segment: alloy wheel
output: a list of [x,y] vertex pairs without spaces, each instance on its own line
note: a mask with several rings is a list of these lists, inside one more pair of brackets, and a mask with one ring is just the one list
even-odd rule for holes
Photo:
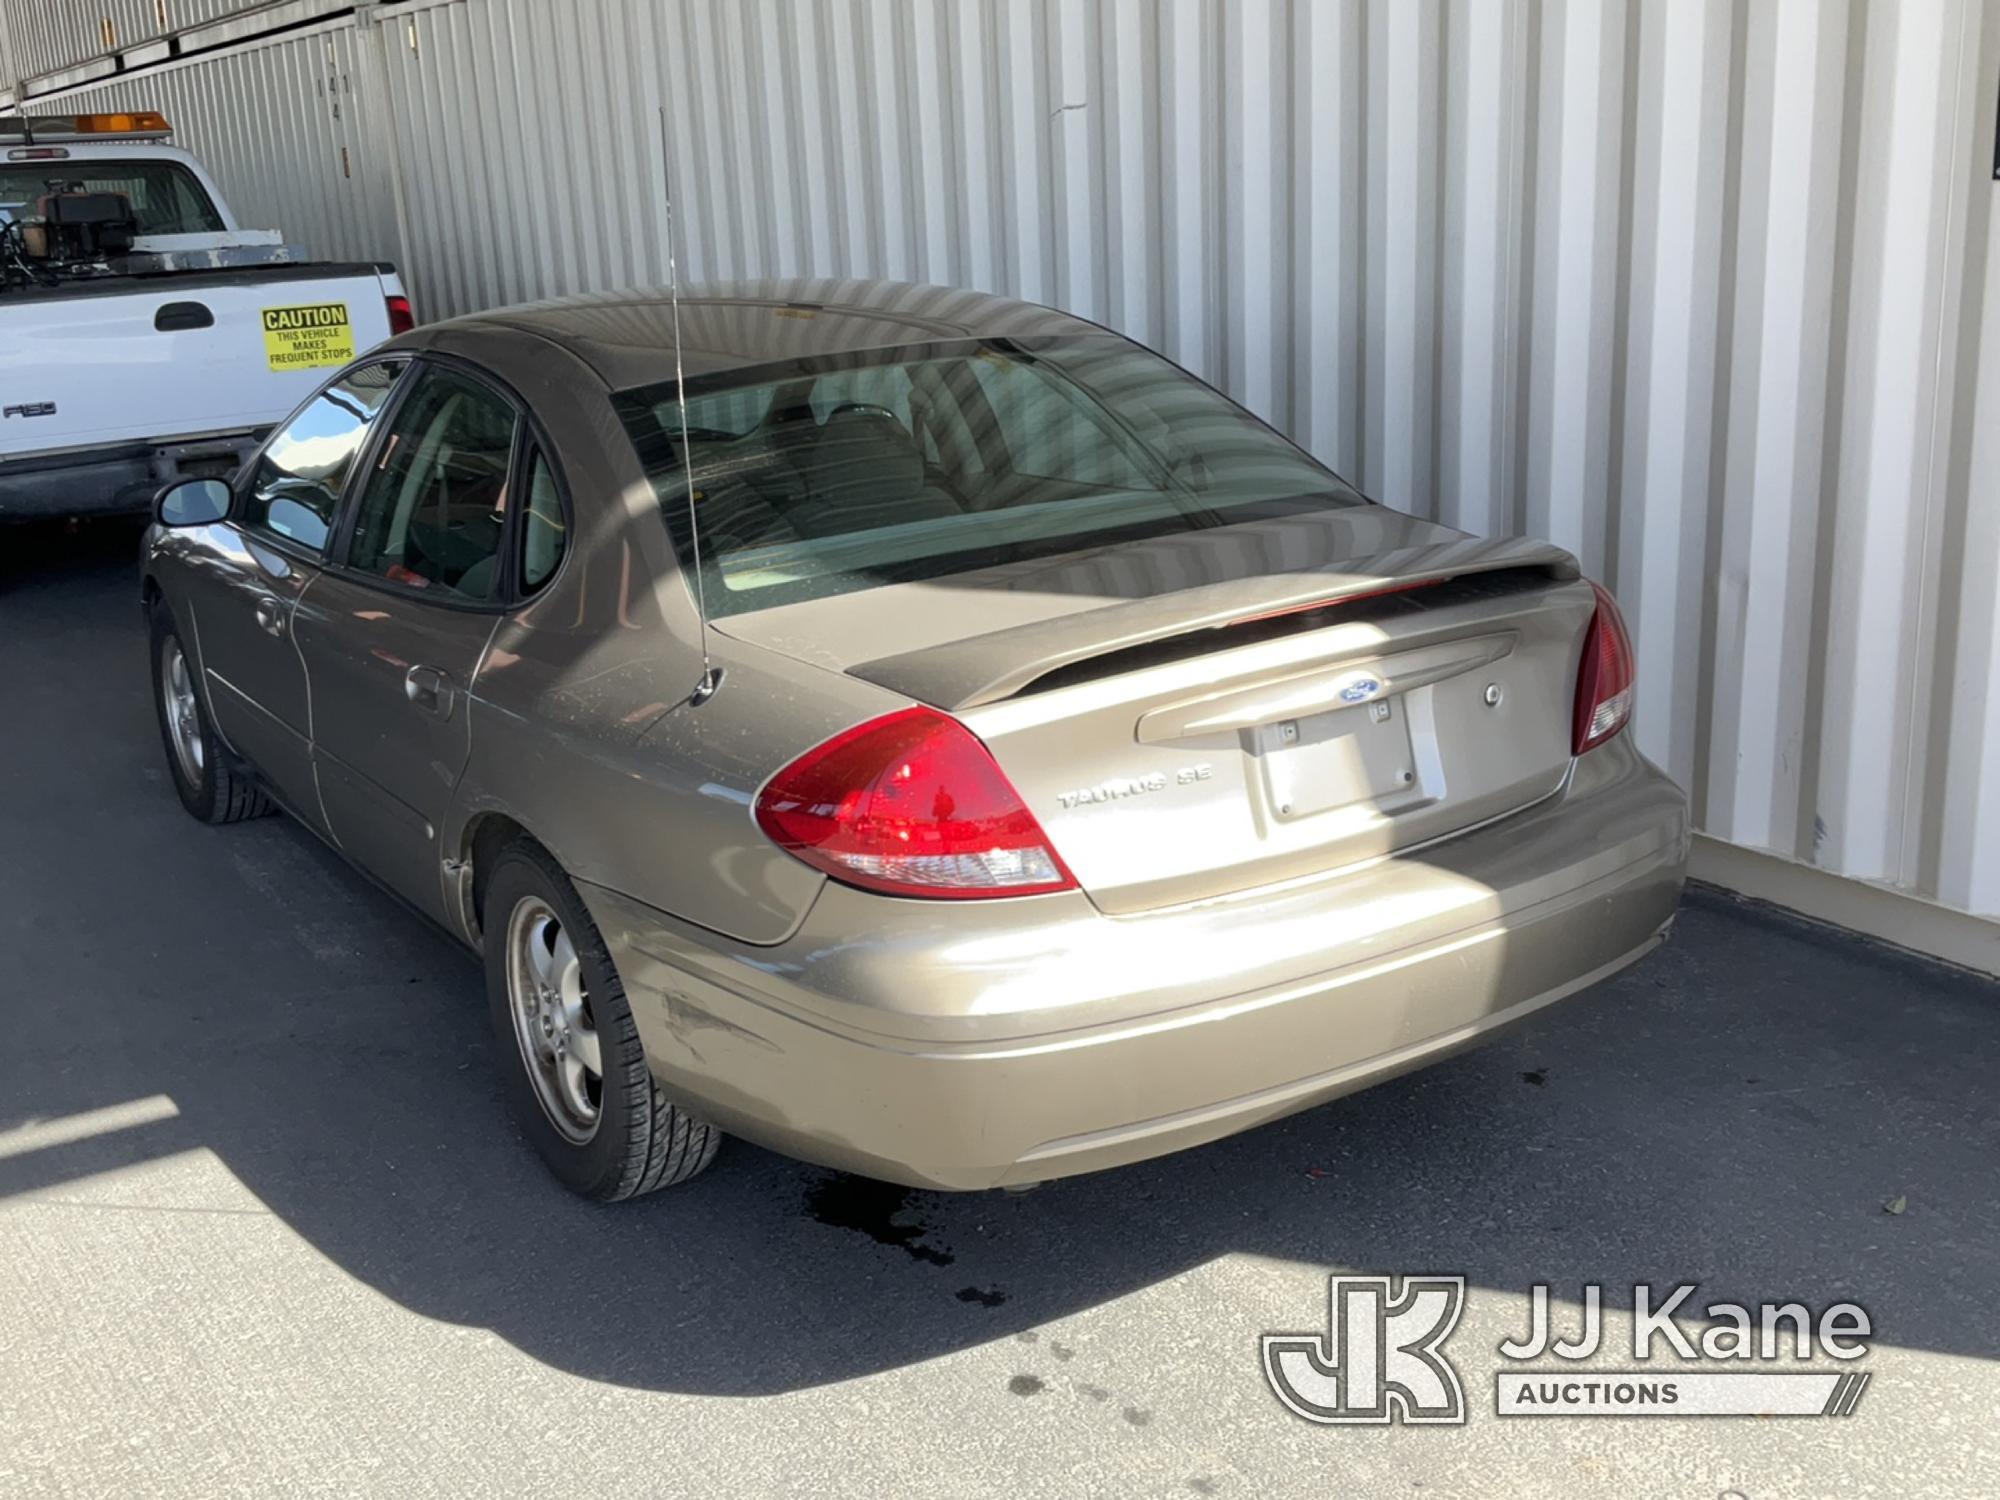
[[562,1136],[580,1145],[594,1137],[601,1114],[603,1087],[601,1048],[575,947],[553,907],[537,896],[525,896],[514,906],[506,930],[507,982],[515,1036],[523,1062],[544,1113]]
[[206,747],[193,685],[185,656],[178,642],[170,637],[163,647],[161,690],[166,721],[180,772],[191,786],[201,786],[205,765]]

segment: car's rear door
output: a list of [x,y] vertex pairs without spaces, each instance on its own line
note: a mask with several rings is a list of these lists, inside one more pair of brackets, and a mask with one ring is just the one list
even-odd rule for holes
[[295,635],[311,686],[314,714],[313,761],[330,830],[345,854],[429,915],[444,914],[438,830],[470,751],[469,689],[515,580],[506,545],[512,540],[522,415],[513,399],[466,366],[426,360],[418,365],[370,456],[328,566],[300,613]]
[[201,555],[184,572],[186,597],[212,715],[221,734],[299,815],[317,823],[319,810],[310,757],[312,714],[305,673],[293,635],[298,607],[321,576],[326,545],[352,470],[394,385],[404,362],[387,359],[348,372],[309,401],[276,431],[241,480],[230,521],[209,529]]

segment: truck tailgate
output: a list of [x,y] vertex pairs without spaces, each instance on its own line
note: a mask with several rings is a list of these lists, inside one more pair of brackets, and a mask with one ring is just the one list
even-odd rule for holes
[[43,452],[267,426],[287,414],[336,368],[390,334],[383,282],[372,266],[309,265],[180,275],[114,278],[0,297],[0,460]]

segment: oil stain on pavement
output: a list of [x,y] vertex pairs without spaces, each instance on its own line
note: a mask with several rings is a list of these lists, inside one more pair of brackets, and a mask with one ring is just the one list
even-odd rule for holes
[[938,1266],[950,1265],[956,1258],[948,1249],[922,1243],[932,1228],[924,1223],[898,1222],[901,1217],[916,1212],[911,1200],[919,1195],[913,1189],[839,1172],[817,1179],[808,1190],[806,1206],[808,1214],[820,1224],[861,1232],[879,1243],[901,1249],[914,1259]]

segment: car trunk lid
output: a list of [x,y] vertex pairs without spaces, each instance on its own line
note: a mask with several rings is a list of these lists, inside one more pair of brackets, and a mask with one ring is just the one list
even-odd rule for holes
[[[853,593],[725,620],[722,629],[805,657],[954,713],[985,741],[1089,896],[1108,913],[1142,911],[1308,876],[1421,844],[1525,807],[1556,791],[1567,771],[1575,667],[1595,600],[1567,554],[1542,542],[1480,541],[1371,507],[1366,539],[1393,545],[1302,569],[1259,571],[1216,561],[1236,554],[1223,532],[1178,539],[1171,569],[1144,542],[1067,560]],[[887,622],[910,648],[876,655]]]

